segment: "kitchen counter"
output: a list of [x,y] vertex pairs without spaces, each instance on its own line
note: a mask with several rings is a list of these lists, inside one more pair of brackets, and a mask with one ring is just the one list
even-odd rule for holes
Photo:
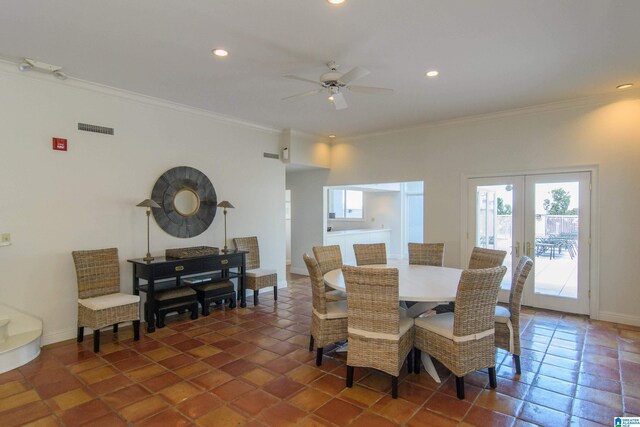
[[391,237],[391,229],[353,229],[351,230],[338,230],[325,233],[324,242],[325,245],[339,245],[340,247],[344,264],[355,265],[355,255],[353,248],[353,244],[362,244],[385,243],[387,252],[387,256],[389,256]]

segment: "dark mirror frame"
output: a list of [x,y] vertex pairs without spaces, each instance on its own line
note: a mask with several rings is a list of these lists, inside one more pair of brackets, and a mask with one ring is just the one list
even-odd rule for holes
[[[162,208],[153,208],[152,211],[157,224],[170,235],[182,238],[194,237],[204,232],[212,223],[217,211],[217,196],[214,188],[207,176],[197,169],[186,166],[179,166],[166,171],[156,182],[153,189],[151,198],[159,204]],[[177,193],[184,189],[188,189],[194,192],[199,200],[199,209],[191,215],[185,217],[175,210],[174,200]]]

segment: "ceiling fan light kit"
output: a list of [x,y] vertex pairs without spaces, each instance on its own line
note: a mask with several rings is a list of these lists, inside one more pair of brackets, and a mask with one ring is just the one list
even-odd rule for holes
[[284,100],[317,94],[325,91],[329,93],[328,100],[332,102],[337,111],[348,107],[343,92],[343,88],[355,92],[371,94],[382,93],[391,93],[393,89],[365,86],[356,86],[350,85],[351,82],[370,74],[368,70],[357,66],[344,74],[337,71],[339,65],[332,61],[326,64],[331,71],[321,74],[319,81],[315,81],[310,79],[293,75],[286,75],[285,78],[302,81],[308,83],[321,86],[319,89],[292,95],[282,99]]

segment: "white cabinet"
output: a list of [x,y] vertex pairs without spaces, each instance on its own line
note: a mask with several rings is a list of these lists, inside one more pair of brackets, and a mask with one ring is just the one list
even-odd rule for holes
[[353,249],[353,244],[385,243],[388,257],[390,252],[391,233],[391,229],[364,229],[362,230],[347,230],[327,232],[325,236],[325,245],[339,245],[340,247],[344,264],[352,265],[356,265],[355,255]]

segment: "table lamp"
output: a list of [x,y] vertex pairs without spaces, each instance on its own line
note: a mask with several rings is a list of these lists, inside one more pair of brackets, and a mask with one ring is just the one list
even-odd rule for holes
[[160,208],[161,206],[156,202],[150,199],[146,199],[135,206],[140,207],[146,207],[147,225],[147,253],[143,260],[149,262],[155,258],[150,256],[149,242],[149,219],[151,212],[151,208]]
[[226,223],[227,209],[230,208],[234,208],[234,206],[229,202],[225,200],[217,204],[217,207],[219,207],[223,208],[224,218],[224,247],[222,251],[223,252],[228,252],[227,243],[227,227]]

